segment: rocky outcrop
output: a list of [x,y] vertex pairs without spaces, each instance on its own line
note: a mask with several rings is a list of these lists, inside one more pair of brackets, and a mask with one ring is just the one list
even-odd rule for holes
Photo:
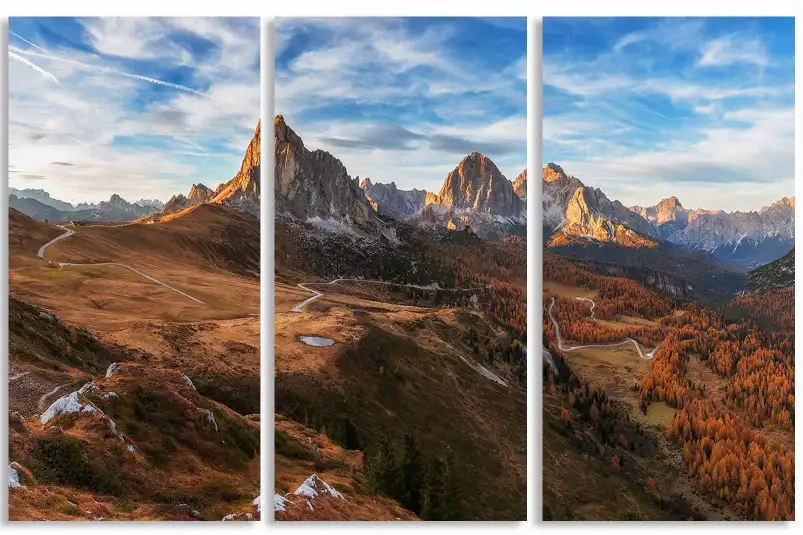
[[341,161],[329,153],[321,150],[310,151],[304,145],[303,141],[285,122],[283,116],[277,115],[274,121],[274,150],[276,210],[277,214],[289,214],[303,220],[334,220],[345,225],[371,232],[376,230],[377,223],[376,213],[366,197],[357,179],[352,179]]
[[601,190],[588,187],[575,177],[567,175],[560,166],[550,163],[545,166],[543,173],[543,217],[545,226],[555,232],[547,244],[556,245],[564,245],[584,240],[592,240],[617,244],[630,247],[641,246],[655,246],[656,242],[653,238],[657,236],[651,224],[643,217],[627,208],[618,201],[611,201]]
[[370,179],[366,178],[361,182],[361,187],[374,208],[379,213],[396,219],[407,220],[420,215],[426,201],[428,193],[433,199],[435,196],[423,189],[399,190],[394,181],[389,184],[371,183]]
[[215,190],[212,202],[223,204],[258,217],[260,213],[260,181],[261,159],[261,119],[257,125],[254,135],[246,151],[239,171],[231,180],[221,185]]
[[525,200],[527,196],[527,171],[525,168],[513,182],[513,187],[514,191],[521,199]]
[[199,183],[192,186],[188,195],[179,194],[174,196],[163,206],[162,211],[165,213],[172,213],[194,206],[202,204],[211,200],[214,195],[214,191],[201,183]]

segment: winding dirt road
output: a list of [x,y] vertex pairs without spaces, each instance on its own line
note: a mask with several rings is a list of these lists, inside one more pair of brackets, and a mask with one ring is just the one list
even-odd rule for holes
[[[61,268],[72,266],[118,266],[129,270],[149,280],[181,295],[188,298],[192,301],[201,304],[205,304],[201,300],[196,298],[169,285],[144,273],[129,265],[115,262],[83,263],[72,263],[47,261],[56,264]],[[46,260],[44,256],[45,251],[48,247],[61,240],[75,234],[73,230],[58,226],[66,231],[65,233],[51,240],[42,246],[37,253],[39,257]]]
[[[558,323],[552,314],[552,309],[556,299],[552,296],[548,311],[549,317],[554,326],[558,347],[560,350],[569,352],[578,349],[596,347],[606,348],[622,346],[632,343],[639,355],[642,359],[649,360],[653,358],[657,347],[645,355],[643,353],[638,343],[633,339],[629,337],[620,342],[608,344],[593,344],[570,347],[564,346]],[[595,305],[592,299],[579,297],[576,299],[590,302],[592,303],[591,312],[591,319],[597,321],[593,314],[593,309]]]
[[[442,291],[447,290],[452,291],[451,289],[429,286],[396,283],[384,281],[348,278],[340,278],[327,282],[308,282],[296,284],[297,286],[311,293],[315,294],[293,307],[292,312],[301,312],[303,307],[324,295],[324,293],[305,286],[314,284],[319,285],[330,285],[342,282],[355,282],[407,287],[425,290]],[[476,291],[472,288],[467,289],[457,289],[457,291]]]

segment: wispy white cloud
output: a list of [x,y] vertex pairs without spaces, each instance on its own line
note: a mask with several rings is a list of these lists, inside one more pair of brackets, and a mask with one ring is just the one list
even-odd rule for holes
[[703,47],[698,66],[725,66],[740,63],[754,65],[762,68],[766,67],[769,61],[765,44],[761,39],[738,34],[729,34],[708,41]]

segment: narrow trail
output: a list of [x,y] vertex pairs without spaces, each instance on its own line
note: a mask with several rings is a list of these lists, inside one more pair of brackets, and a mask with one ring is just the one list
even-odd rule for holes
[[44,410],[46,401],[49,397],[53,395],[61,389],[72,383],[69,382],[58,386],[49,392],[41,396],[38,401],[37,406],[40,411]]
[[[205,304],[201,300],[194,297],[163,282],[148,275],[129,265],[115,262],[83,263],[53,262],[49,262],[57,264],[60,268],[74,266],[118,266],[129,270],[149,280],[183,296],[186,297],[192,301],[201,304]],[[45,259],[44,255],[46,248],[63,239],[74,235],[74,231],[60,226],[58,227],[65,230],[65,233],[51,240],[39,248],[38,255],[40,258]]]
[[[637,352],[642,359],[651,360],[654,356],[654,354],[658,347],[655,348],[645,356],[637,342],[633,339],[629,337],[620,342],[607,344],[593,344],[570,347],[564,346],[559,327],[557,322],[552,313],[552,309],[556,299],[552,296],[548,311],[549,317],[554,326],[558,347],[560,350],[569,352],[578,349],[595,347],[606,348],[617,347],[629,344],[633,344]],[[593,309],[595,305],[592,299],[579,297],[575,299],[592,302],[591,315],[591,319],[597,321],[593,314]]]
[[26,371],[13,376],[9,378],[9,382],[11,382],[21,378],[22,377],[27,375],[31,372]]
[[[429,286],[425,286],[409,284],[404,284],[384,281],[350,278],[340,278],[327,282],[308,282],[296,284],[297,286],[315,295],[306,299],[294,307],[290,312],[302,312],[302,308],[308,304],[324,295],[324,293],[305,286],[307,285],[330,285],[342,282],[354,282],[378,284],[392,286],[399,286],[419,289],[423,290],[444,291],[453,291],[452,289]],[[477,289],[470,288],[468,289],[455,289],[458,291],[474,291]]]

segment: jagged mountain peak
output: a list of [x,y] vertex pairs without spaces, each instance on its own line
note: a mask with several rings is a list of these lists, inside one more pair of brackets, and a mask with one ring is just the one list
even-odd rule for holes
[[288,213],[305,220],[333,220],[346,225],[357,227],[370,232],[377,231],[376,213],[356,178],[352,179],[342,162],[334,156],[323,150],[308,151],[302,140],[285,122],[283,116],[277,115],[274,120],[275,129],[274,152],[276,205],[278,213]]
[[506,217],[520,217],[524,210],[524,202],[514,193],[512,184],[501,172],[492,160],[484,154],[477,152],[471,152],[448,174],[434,203],[459,209],[469,209],[494,215]]
[[568,175],[564,171],[562,167],[557,164],[551,162],[546,164],[543,171],[543,180],[546,182],[554,182],[559,180],[568,178]]
[[364,190],[365,190],[369,189],[372,185],[372,183],[369,177],[365,177],[360,184],[360,188]]

